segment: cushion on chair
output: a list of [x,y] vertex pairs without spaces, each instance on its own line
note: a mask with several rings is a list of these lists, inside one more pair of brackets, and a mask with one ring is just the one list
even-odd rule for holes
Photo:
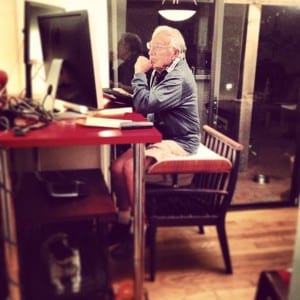
[[196,154],[187,156],[177,156],[159,161],[150,166],[148,170],[148,174],[178,173],[196,173],[200,170],[202,172],[228,172],[232,167],[231,161],[223,157],[202,144],[200,144]]

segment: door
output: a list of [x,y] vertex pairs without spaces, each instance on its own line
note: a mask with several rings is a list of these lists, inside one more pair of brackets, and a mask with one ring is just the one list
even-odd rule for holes
[[224,6],[224,16],[221,60],[219,85],[215,84],[210,103],[215,103],[217,98],[217,116],[210,120],[221,130],[240,141],[245,147],[242,156],[238,182],[233,204],[271,204],[294,203],[298,192],[299,180],[297,176],[299,172],[295,166],[296,126],[298,120],[296,111],[296,107],[299,97],[299,82],[298,77],[300,65],[297,53],[299,46],[298,32],[300,16],[300,10],[295,8],[296,1],[284,1],[284,6],[278,1],[267,1],[268,5],[264,5],[264,1],[256,1],[256,4],[246,4],[250,1],[236,1],[230,4],[228,0]]
[[296,181],[292,180],[296,173],[295,164],[296,148],[296,131],[298,119],[297,106],[300,100],[300,60],[299,56],[300,36],[299,28],[300,24],[300,10],[295,5],[295,0],[293,6],[283,5],[261,5],[261,12],[260,29],[258,43],[257,60],[253,98],[253,107],[250,137],[251,151],[248,158],[249,173],[255,178],[262,176],[266,177],[267,183],[260,186],[262,192],[261,201],[295,203],[295,196]]

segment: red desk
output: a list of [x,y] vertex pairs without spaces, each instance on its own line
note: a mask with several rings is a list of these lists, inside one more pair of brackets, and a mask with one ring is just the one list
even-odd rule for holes
[[[0,132],[0,166],[1,170],[0,175],[0,182],[2,183],[1,194],[1,202],[2,222],[4,234],[5,252],[5,257],[9,281],[9,292],[11,300],[21,300],[18,252],[16,231],[15,214],[12,195],[11,191],[12,187],[10,177],[10,166],[8,153],[9,149],[15,148],[54,147],[83,145],[126,144],[134,144],[134,164],[135,180],[134,184],[135,192],[134,198],[135,203],[134,212],[135,217],[134,228],[134,248],[135,290],[135,300],[141,300],[144,296],[143,292],[144,268],[144,238],[143,229],[144,219],[143,208],[145,194],[144,187],[144,145],[147,143],[153,143],[161,140],[161,135],[155,128],[143,129],[125,130],[89,127],[86,127],[67,120],[63,121],[54,122],[44,129],[30,131],[25,137],[14,137],[11,131],[6,131]],[[133,113],[128,113],[121,117],[131,120],[144,120],[143,116]]]

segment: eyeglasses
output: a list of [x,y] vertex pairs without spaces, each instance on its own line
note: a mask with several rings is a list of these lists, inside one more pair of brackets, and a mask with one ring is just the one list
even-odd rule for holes
[[146,45],[148,50],[152,49],[154,51],[160,51],[167,48],[171,48],[173,46],[167,46],[158,44],[154,45],[151,42],[147,42]]

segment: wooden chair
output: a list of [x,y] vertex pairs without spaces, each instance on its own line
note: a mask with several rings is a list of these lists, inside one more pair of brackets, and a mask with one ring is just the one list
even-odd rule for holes
[[[232,273],[232,268],[226,232],[225,225],[225,219],[228,208],[231,202],[237,180],[240,152],[244,146],[214,129],[206,125],[203,128],[203,138],[198,150],[197,154],[191,156],[161,161],[154,164],[148,171],[149,176],[170,174],[172,179],[170,183],[162,182],[146,182],[146,212],[148,224],[147,235],[147,239],[149,255],[149,262],[150,280],[155,281],[156,239],[156,235],[157,227],[164,226],[199,226],[200,233],[204,233],[204,226],[216,226],[227,273]],[[188,183],[181,185],[178,179],[181,174],[190,174]]]

